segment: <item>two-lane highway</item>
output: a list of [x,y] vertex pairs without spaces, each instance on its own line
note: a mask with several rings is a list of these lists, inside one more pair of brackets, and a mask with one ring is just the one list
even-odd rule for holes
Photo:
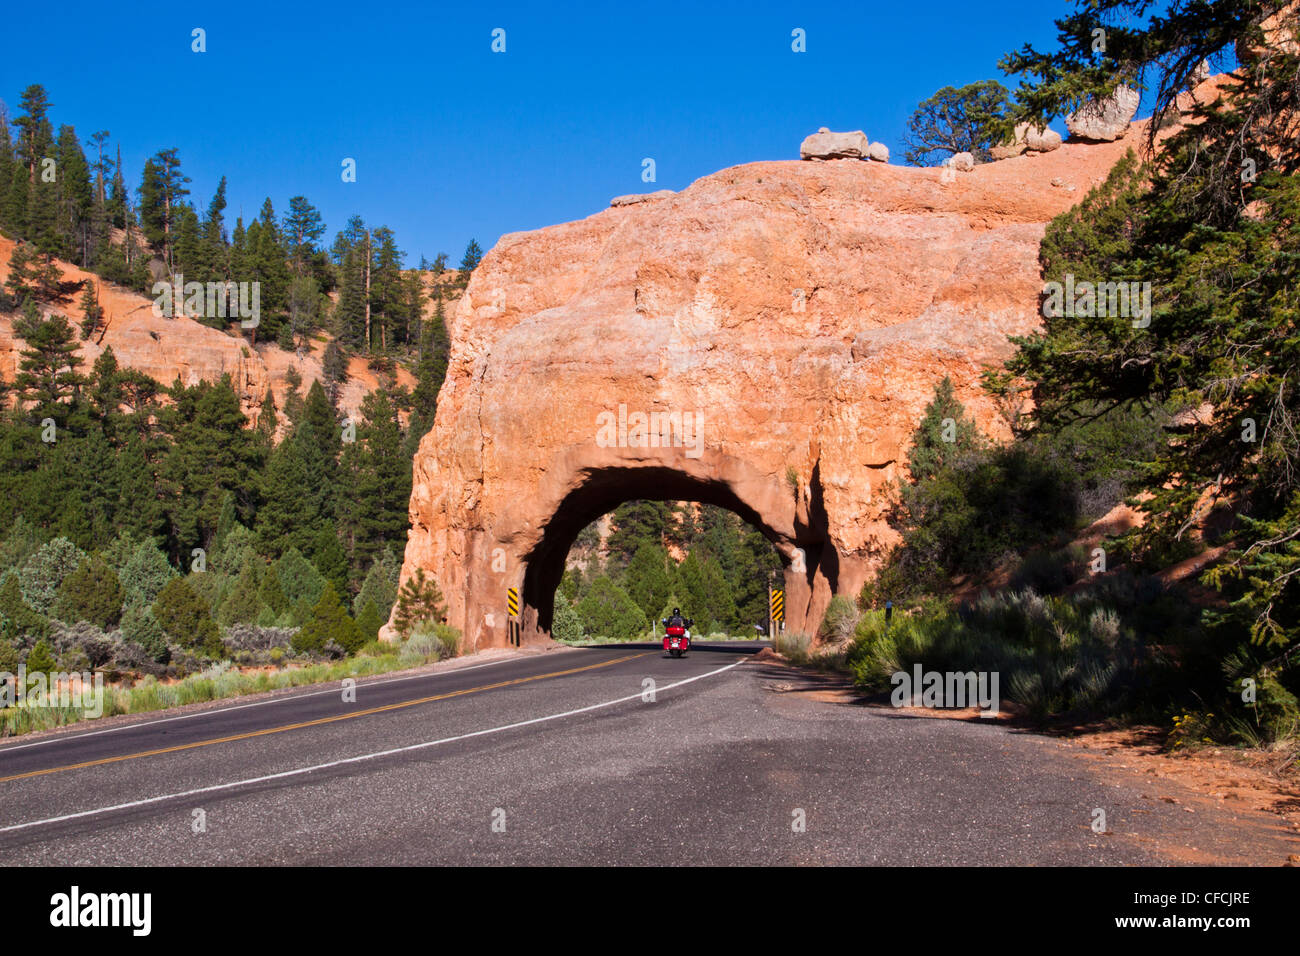
[[699,645],[684,659],[674,661],[653,645],[625,645],[550,652],[358,683],[353,702],[335,685],[181,714],[144,715],[137,720],[0,745],[0,852],[26,863],[64,864],[791,863],[1031,864],[1163,862],[1141,839],[1100,839],[1088,827],[1094,807],[1106,807],[1111,827],[1166,833],[1189,824],[1176,807],[1154,806],[1135,789],[1101,783],[1050,741],[990,724],[904,718],[887,709],[857,707],[781,691],[791,673],[753,659],[754,644]]

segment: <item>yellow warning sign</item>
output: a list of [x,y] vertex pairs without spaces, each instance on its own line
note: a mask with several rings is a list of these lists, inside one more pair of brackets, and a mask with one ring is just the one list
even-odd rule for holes
[[519,605],[518,590],[514,588],[507,588],[507,603],[509,616],[517,618],[519,615]]

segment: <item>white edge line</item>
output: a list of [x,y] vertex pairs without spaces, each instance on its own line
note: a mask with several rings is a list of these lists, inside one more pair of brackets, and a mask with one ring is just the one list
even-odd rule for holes
[[[642,698],[643,691],[628,696],[563,712],[454,736],[356,756],[287,771],[148,798],[0,828],[0,834],[158,803],[170,800],[227,790],[305,774],[317,771],[423,749],[449,743],[570,717]],[[744,663],[746,658],[736,662],[658,689],[656,693],[672,690],[693,682],[720,674]]]
[[[329,689],[294,693],[299,688],[290,688],[288,693],[280,694],[264,700],[207,708],[175,716],[123,723],[115,726],[76,734],[54,734],[39,740],[7,745],[0,743],[0,756],[20,750],[55,743],[71,741],[131,729],[147,727],[170,722],[228,713],[239,710],[296,700],[338,692],[337,686]],[[474,665],[359,683],[358,688],[374,687],[406,681],[464,672],[522,659],[518,657],[509,657]],[[328,683],[337,684],[341,678]],[[233,702],[239,698],[226,698]]]

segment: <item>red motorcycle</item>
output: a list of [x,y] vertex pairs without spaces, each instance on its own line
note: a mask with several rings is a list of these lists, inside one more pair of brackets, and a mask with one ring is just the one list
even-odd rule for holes
[[690,642],[689,627],[694,621],[678,618],[661,620],[666,630],[665,636],[663,640],[663,649],[674,658],[680,658],[689,650]]

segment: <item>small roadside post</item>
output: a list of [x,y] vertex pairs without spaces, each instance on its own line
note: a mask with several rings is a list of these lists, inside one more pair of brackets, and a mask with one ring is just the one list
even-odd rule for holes
[[507,588],[508,640],[512,646],[520,646],[519,607],[518,590],[514,588]]

